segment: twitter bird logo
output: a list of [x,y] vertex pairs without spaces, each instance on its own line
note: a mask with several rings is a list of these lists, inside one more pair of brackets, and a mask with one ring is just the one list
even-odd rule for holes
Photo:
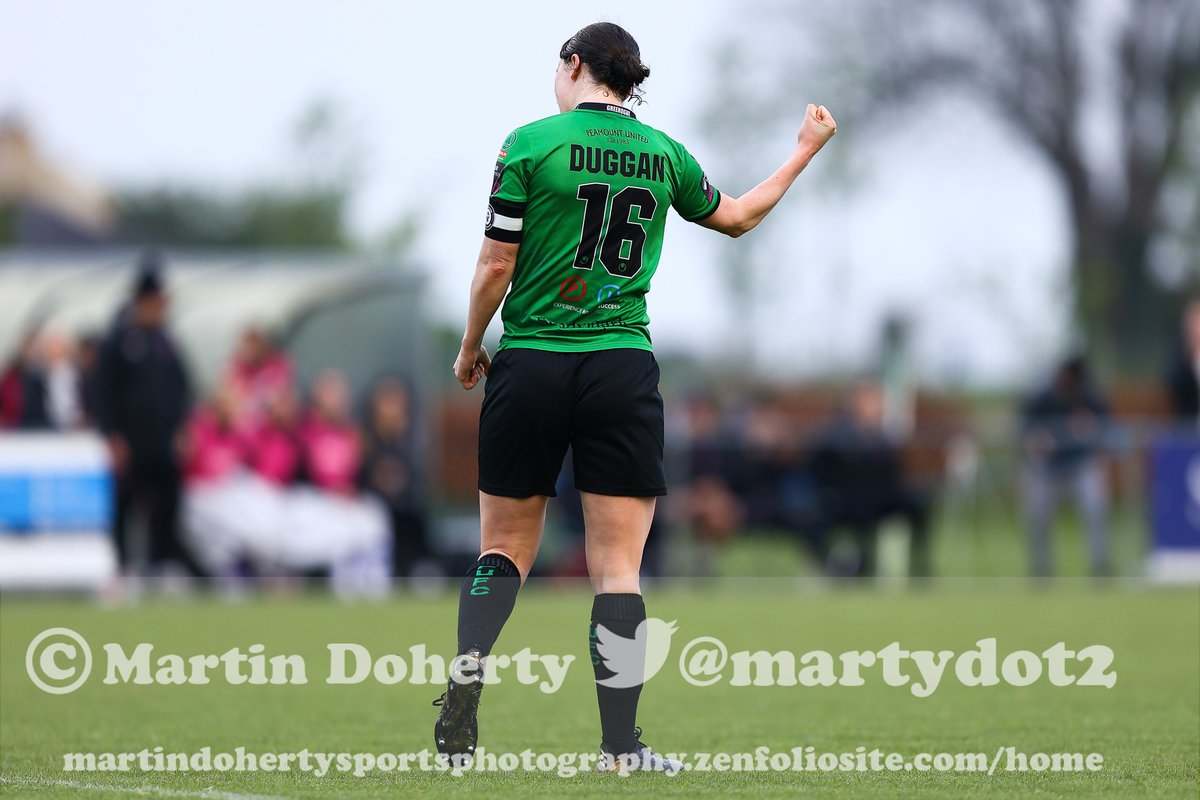
[[669,654],[672,635],[677,631],[676,621],[668,622],[652,617],[644,620],[638,625],[633,640],[616,634],[600,624],[596,624],[596,649],[605,665],[613,674],[603,679],[597,679],[598,684],[612,688],[630,688],[644,683],[660,671]]

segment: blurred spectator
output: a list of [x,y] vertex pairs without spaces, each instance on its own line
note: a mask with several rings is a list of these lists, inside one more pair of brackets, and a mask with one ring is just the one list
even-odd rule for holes
[[217,391],[209,404],[199,407],[192,415],[187,428],[186,491],[183,506],[183,532],[191,551],[206,572],[236,586],[244,567],[251,567],[258,575],[273,574],[277,569],[282,513],[282,499],[274,488],[245,470],[246,459],[253,451],[253,445],[238,424],[237,392],[226,384]]
[[672,516],[685,522],[696,538],[695,564],[691,565],[696,574],[711,574],[715,569],[717,548],[733,536],[742,522],[742,508],[729,483],[734,467],[732,458],[734,443],[724,424],[719,406],[713,398],[701,393],[689,398],[682,411],[683,435],[686,446],[684,457],[685,484],[668,503],[673,512]]
[[152,569],[160,570],[174,560],[196,573],[194,565],[181,546],[177,528],[180,499],[180,436],[189,405],[189,378],[173,339],[166,328],[168,301],[157,258],[147,254],[140,267],[129,306],[122,311],[102,346],[96,374],[96,406],[98,427],[108,441],[115,479],[116,497],[113,531],[121,571],[129,574],[134,561],[128,530],[134,511],[141,511],[146,518],[149,537],[148,560]]
[[1090,557],[1093,574],[1100,576],[1110,574],[1108,515],[1108,492],[1104,467],[1103,449],[1108,423],[1107,404],[1090,382],[1086,362],[1081,355],[1066,360],[1057,368],[1049,385],[1031,395],[1021,409],[1021,448],[1024,455],[1022,486],[1030,540],[1032,574],[1038,577],[1049,576],[1053,570],[1049,537],[1052,518],[1062,493],[1071,494],[1083,518],[1090,545]]
[[29,347],[29,338],[27,334],[22,340],[16,352],[0,372],[0,429],[16,429],[20,424],[24,403],[24,381],[23,377],[24,363]]
[[311,485],[290,491],[286,507],[287,519],[284,526],[288,566],[313,574],[329,572],[335,592],[377,593],[386,589],[391,563],[389,528],[385,509],[379,501],[358,491],[362,454],[362,440],[350,413],[350,391],[344,376],[337,370],[325,369],[314,382],[312,392],[312,409],[300,430],[303,473]]
[[724,424],[720,407],[715,399],[703,394],[695,394],[688,398],[682,409],[683,434],[687,443],[687,466],[689,479],[712,478],[725,481],[729,466],[729,455],[734,443]]
[[343,375],[335,369],[325,369],[314,382],[312,392],[312,409],[300,429],[300,438],[305,475],[313,485],[336,494],[349,495],[355,493],[362,458],[362,440],[357,426],[351,416],[349,387]]
[[291,390],[293,386],[293,369],[289,358],[263,330],[257,327],[251,327],[244,330],[225,377],[225,382],[237,393],[240,421],[253,426],[265,415],[267,406],[271,399],[282,392]]
[[82,384],[74,356],[74,347],[71,338],[61,329],[50,327],[30,332],[23,341],[17,355],[0,378],[0,427],[13,427],[30,430],[54,429],[66,431],[81,428],[86,420],[83,408]]
[[45,406],[45,386],[37,365],[36,352],[39,332],[35,329],[26,333],[15,355],[0,376],[0,428],[39,428],[48,426],[49,422]]
[[774,398],[762,397],[751,403],[725,472],[730,487],[740,500],[745,522],[753,526],[775,527],[787,524],[785,510],[788,500],[783,490],[799,467],[798,442],[794,427]]
[[99,337],[90,334],[82,337],[79,341],[76,350],[76,362],[80,384],[80,399],[85,425],[92,428],[96,423],[96,371],[99,361],[101,342]]
[[826,563],[836,571],[860,576],[874,574],[875,535],[879,525],[888,518],[899,517],[907,523],[910,539],[910,571],[915,576],[924,577],[930,574],[929,547],[929,521],[932,499],[928,493],[910,484],[905,479],[900,445],[885,432],[883,392],[875,381],[862,381],[853,389],[847,405],[818,436],[810,453],[811,479],[816,488],[818,500],[815,515],[807,529],[812,545],[827,561],[831,555],[831,532],[845,526],[853,531],[859,549],[855,560],[847,565]]
[[214,396],[210,404],[200,406],[193,413],[187,426],[185,448],[185,476],[189,484],[220,481],[238,470],[248,449],[246,440],[241,436],[235,424],[236,410],[233,391],[228,387],[222,387]]
[[295,392],[289,387],[278,392],[268,400],[262,422],[247,433],[250,443],[248,454],[248,466],[260,477],[277,486],[287,486],[294,482],[299,475],[301,455],[298,431],[299,410]]
[[405,385],[396,379],[384,379],[377,384],[370,397],[362,464],[362,486],[377,497],[387,507],[392,533],[393,577],[405,577],[411,574],[415,564],[430,555],[426,536],[427,526],[418,479],[419,471],[416,467],[416,450],[412,428],[411,396]]
[[43,331],[39,339],[39,358],[45,397],[45,415],[49,426],[62,431],[77,429],[85,422],[82,382],[75,357],[74,344],[71,339],[64,331],[54,328],[50,328]]
[[1200,424],[1200,300],[1193,300],[1188,304],[1184,315],[1181,348],[1167,376],[1167,388],[1173,415],[1178,424],[1194,428]]

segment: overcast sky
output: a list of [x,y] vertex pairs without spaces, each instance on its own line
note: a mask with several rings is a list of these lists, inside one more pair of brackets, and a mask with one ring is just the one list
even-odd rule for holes
[[[300,112],[316,98],[334,98],[345,111],[365,154],[366,174],[352,210],[355,231],[376,236],[408,209],[420,208],[429,224],[418,249],[432,279],[434,315],[461,322],[496,151],[511,128],[554,112],[552,77],[558,47],[577,28],[600,17],[623,24],[634,34],[653,73],[638,117],[687,144],[722,190],[738,194],[750,187],[722,179],[723,156],[705,138],[697,118],[713,80],[710,54],[728,32],[753,29],[733,0],[615,6],[540,1],[410,3],[217,0],[189,4],[128,0],[98,3],[0,0],[0,111],[15,110],[30,122],[43,149],[55,160],[106,185],[157,184],[168,180],[231,187],[287,176],[290,132]],[[653,333],[660,349],[729,355],[731,340],[750,334],[758,367],[781,378],[859,369],[870,359],[882,318],[895,309],[914,319],[919,369],[930,380],[993,383],[1027,379],[1060,347],[1064,315],[1053,288],[1064,280],[1067,247],[1060,197],[1043,164],[1012,136],[971,110],[946,106],[911,128],[902,125],[869,138],[838,136],[829,147],[853,146],[866,178],[848,194],[837,175],[818,169],[806,174],[760,232],[769,245],[756,248],[755,275],[765,294],[753,321],[734,320],[717,261],[728,250],[716,235],[673,218],[650,300]],[[823,101],[837,116],[837,98],[796,97],[795,105]],[[781,161],[793,143],[784,138],[772,149]]]

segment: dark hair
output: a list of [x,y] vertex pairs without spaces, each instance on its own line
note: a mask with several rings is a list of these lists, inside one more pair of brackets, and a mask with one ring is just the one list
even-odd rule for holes
[[610,22],[598,22],[586,26],[565,42],[560,51],[560,58],[565,61],[573,55],[578,55],[582,63],[586,64],[594,78],[617,93],[624,100],[631,97],[641,103],[641,93],[636,89],[650,74],[650,69],[641,62],[640,49],[635,39],[623,28]]
[[1077,385],[1086,385],[1090,380],[1090,370],[1086,355],[1076,352],[1068,355],[1059,366],[1059,374],[1062,379],[1068,380]]
[[140,299],[161,294],[164,289],[163,281],[161,275],[163,264],[163,258],[157,250],[146,250],[140,256],[132,292],[135,299]]

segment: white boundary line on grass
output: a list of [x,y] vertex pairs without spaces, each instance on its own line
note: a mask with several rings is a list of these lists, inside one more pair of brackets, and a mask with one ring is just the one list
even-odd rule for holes
[[120,793],[132,795],[185,798],[203,798],[207,800],[289,800],[283,797],[253,794],[234,793],[210,789],[195,791],[179,790],[150,786],[125,786],[57,779],[31,777],[27,778],[0,776],[0,785],[25,786],[47,788],[66,788],[85,791]]

